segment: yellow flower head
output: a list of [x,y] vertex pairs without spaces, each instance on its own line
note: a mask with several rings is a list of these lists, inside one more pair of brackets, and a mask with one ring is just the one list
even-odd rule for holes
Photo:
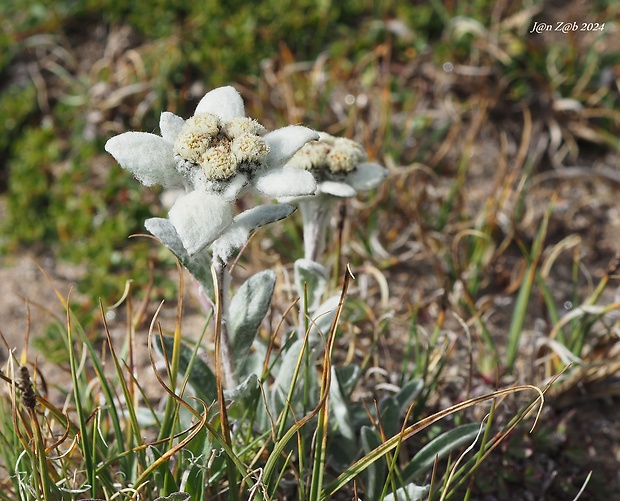
[[191,163],[202,167],[207,179],[221,181],[229,179],[242,169],[251,170],[261,165],[269,152],[269,146],[261,136],[265,131],[264,127],[256,121],[245,117],[234,118],[228,122],[223,123],[215,114],[206,113],[192,117],[185,122],[174,144],[174,153]]
[[367,156],[362,145],[352,140],[345,138],[335,137],[325,133],[320,133],[320,140],[307,143],[295,154],[289,163],[289,165],[307,170],[328,170],[331,174],[348,173],[352,171],[361,163],[367,161]]

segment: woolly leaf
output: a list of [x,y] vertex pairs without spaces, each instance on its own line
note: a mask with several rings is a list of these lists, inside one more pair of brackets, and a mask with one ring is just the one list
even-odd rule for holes
[[177,257],[181,263],[199,283],[203,288],[207,294],[211,295],[213,291],[213,284],[211,270],[211,258],[206,250],[190,256],[184,247],[173,225],[168,219],[158,218],[151,218],[145,221],[145,228],[153,235]]
[[214,257],[218,257],[227,263],[228,258],[235,250],[243,247],[249,239],[250,233],[268,224],[278,221],[287,217],[296,209],[292,206],[287,204],[267,204],[254,207],[243,212],[235,217],[231,226],[219,238],[214,241],[212,249]]
[[312,347],[316,344],[321,337],[326,338],[334,319],[340,299],[340,296],[332,296],[323,303],[317,309],[312,315],[312,322],[310,322],[310,326],[309,341]]
[[[368,466],[365,471],[366,482],[365,483],[366,487],[367,499],[380,499],[384,484],[387,477],[387,466],[385,458],[381,458]],[[361,429],[361,439],[363,450],[366,455],[381,445],[382,441],[380,437],[374,428],[364,425]]]
[[258,378],[256,374],[250,374],[247,378],[234,389],[225,390],[224,393],[226,400],[230,400],[236,402],[242,399],[246,399],[252,397],[255,391],[259,389]]
[[190,497],[190,494],[185,492],[176,492],[164,497],[159,497],[154,500],[156,501],[189,501]]
[[244,364],[261,323],[268,311],[271,301],[275,285],[276,275],[271,269],[258,273],[248,279],[240,288],[231,301],[228,313],[228,324],[235,367],[238,373]]
[[424,387],[424,380],[417,378],[410,381],[408,381],[394,397],[398,402],[400,409],[400,414],[403,415],[407,412],[411,404],[421,393]]
[[433,466],[436,457],[441,459],[457,448],[467,444],[471,444],[480,431],[482,425],[475,423],[469,423],[450,430],[437,437],[419,451],[402,471],[402,476],[405,481],[410,481]]
[[352,421],[348,405],[343,393],[336,370],[332,366],[332,383],[330,386],[330,410],[338,426],[339,431],[347,440],[349,442],[350,448],[354,448],[355,433],[351,425]]
[[304,294],[304,283],[306,287],[308,300],[307,311],[312,314],[319,306],[327,285],[327,271],[323,265],[308,259],[299,259],[294,263],[295,283],[298,294],[302,300],[301,311],[306,311],[304,304],[303,306]]
[[385,496],[384,501],[421,501],[426,499],[430,489],[430,485],[424,486],[419,486],[413,483],[407,485],[398,489],[393,493],[389,494]]

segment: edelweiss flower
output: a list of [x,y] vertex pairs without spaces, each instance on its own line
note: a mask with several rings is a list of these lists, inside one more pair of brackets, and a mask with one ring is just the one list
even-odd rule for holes
[[377,163],[369,162],[367,155],[362,145],[349,139],[334,136],[321,132],[319,136],[320,140],[307,143],[294,155],[288,163],[289,166],[307,170],[313,174],[318,184],[317,195],[322,193],[338,197],[352,197],[360,192],[367,191],[378,186],[384,180],[387,173],[386,169]]
[[313,130],[298,126],[291,126],[268,132],[260,123],[245,116],[242,98],[232,86],[216,89],[206,94],[199,103],[193,116],[186,121],[170,112],[162,112],[160,120],[161,136],[142,132],[126,132],[110,139],[104,148],[112,154],[122,167],[130,171],[145,186],[161,185],[166,188],[185,188],[187,193],[177,198],[169,212],[169,218],[188,253],[193,255],[216,240],[233,224],[232,204],[246,188],[251,187],[273,198],[292,197],[313,194],[316,188],[316,182],[310,173],[285,165],[295,152],[308,141],[319,138]]
[[320,140],[306,143],[291,159],[287,165],[311,172],[317,182],[316,196],[283,197],[279,200],[298,204],[302,216],[305,258],[316,262],[324,247],[328,220],[336,197],[347,198],[376,187],[386,178],[387,170],[379,164],[370,162],[362,145],[349,139],[335,137],[325,133],[319,133]]

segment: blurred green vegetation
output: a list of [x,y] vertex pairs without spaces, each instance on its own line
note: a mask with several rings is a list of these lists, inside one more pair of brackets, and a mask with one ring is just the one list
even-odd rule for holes
[[[188,117],[199,96],[192,85],[200,81],[200,92],[235,81],[250,91],[244,93],[250,111],[271,126],[284,126],[291,117],[317,128],[359,136],[374,156],[388,155],[401,165],[428,159],[446,135],[450,125],[423,110],[423,101],[444,98],[438,80],[413,62],[427,60],[438,74],[449,73],[444,63],[479,69],[483,79],[461,78],[452,83],[450,98],[460,100],[465,114],[472,108],[467,101],[472,91],[487,92],[494,104],[510,113],[507,103],[538,103],[541,117],[551,115],[561,124],[571,119],[570,112],[553,110],[553,103],[563,97],[613,111],[620,101],[608,80],[620,63],[620,54],[605,47],[612,30],[587,34],[593,43],[579,42],[579,37],[565,37],[566,45],[526,35],[533,21],[542,15],[537,3],[524,0],[501,7],[492,0],[466,2],[289,0],[184,2],[173,0],[115,2],[111,0],[13,1],[0,4],[0,186],[5,192],[7,207],[0,243],[5,252],[15,252],[24,246],[53,250],[59,258],[89,266],[82,288],[94,298],[120,294],[122,279],[148,267],[148,243],[128,245],[127,235],[143,231],[142,220],[162,212],[154,191],[144,189],[102,151],[106,138],[125,130],[155,131],[162,109]],[[609,113],[593,113],[581,132],[595,143],[617,147],[618,119]],[[331,94],[342,90],[370,95],[367,111],[345,110],[342,117],[330,109]],[[265,61],[269,61],[274,75],[293,87],[292,103],[270,98],[274,83],[265,82]],[[298,77],[280,69],[304,62],[314,63],[327,56],[321,87],[314,84],[319,73]],[[602,0],[592,7],[590,22],[602,22],[618,17],[618,7]],[[301,107],[299,114],[290,114],[291,105]],[[130,30],[114,40],[122,26]]]

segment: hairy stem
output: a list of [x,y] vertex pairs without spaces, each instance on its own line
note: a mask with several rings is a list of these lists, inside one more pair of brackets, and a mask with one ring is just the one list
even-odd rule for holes
[[220,359],[222,366],[224,377],[224,386],[229,389],[236,387],[236,380],[234,372],[234,361],[230,338],[227,326],[228,308],[230,281],[230,275],[227,270],[225,264],[220,259],[216,259],[213,265],[217,281],[216,292],[216,307],[221,313],[215,317],[219,324],[220,337],[219,350]]
[[299,207],[302,216],[303,228],[304,252],[304,257],[315,262],[319,262],[325,247],[327,225],[333,204],[331,197],[327,198],[320,195],[318,200],[312,200],[300,202]]

